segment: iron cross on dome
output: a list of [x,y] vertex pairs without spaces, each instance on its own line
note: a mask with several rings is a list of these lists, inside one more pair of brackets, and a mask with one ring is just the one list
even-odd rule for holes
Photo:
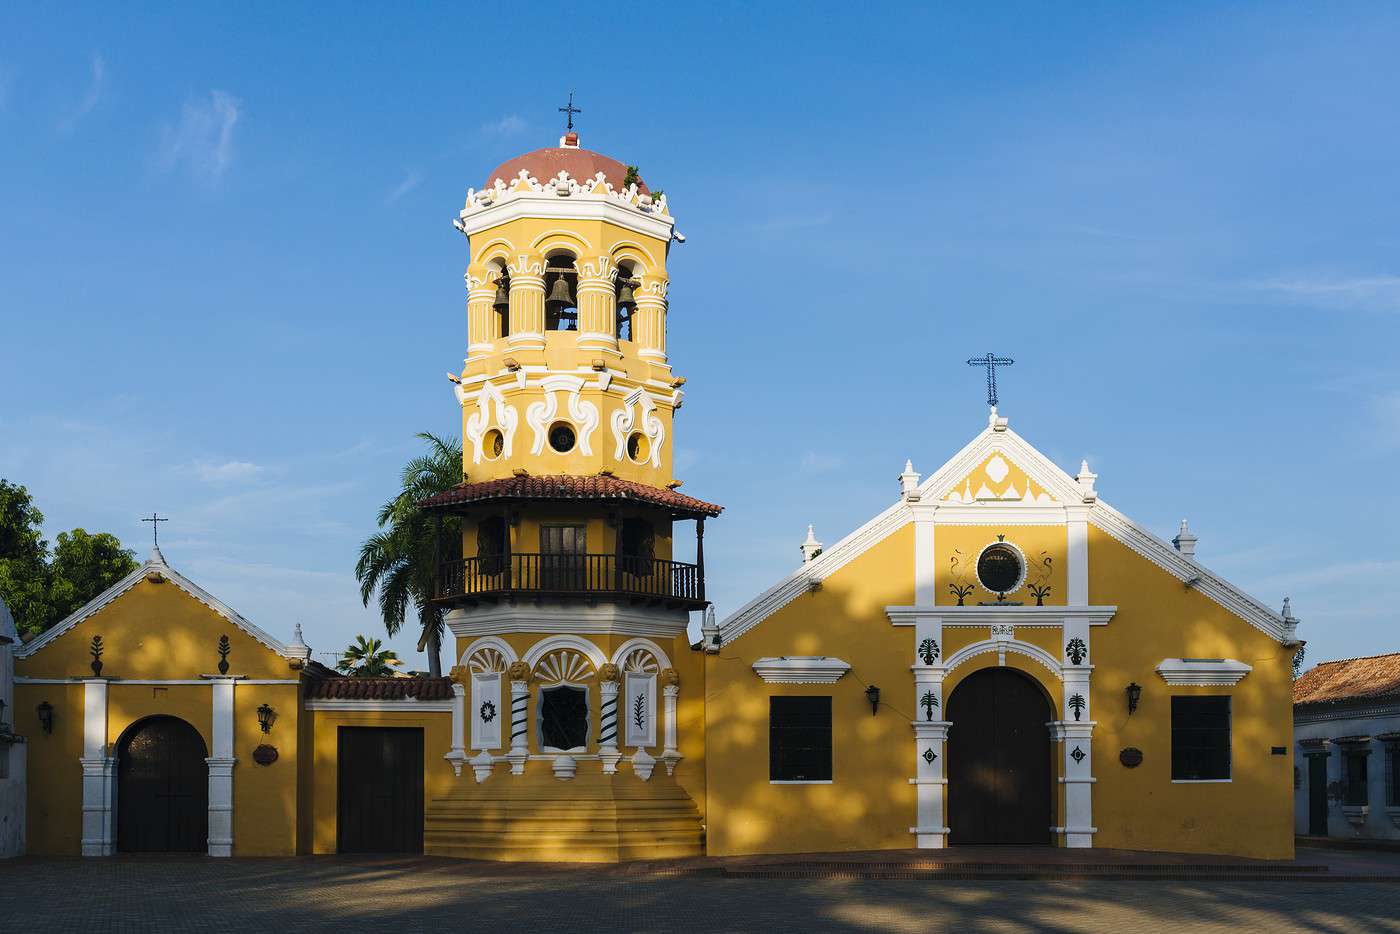
[[566,130],[571,131],[574,129],[572,119],[574,115],[582,112],[581,108],[576,108],[573,104],[573,97],[574,91],[570,90],[567,106],[558,108],[559,111],[567,114],[567,121]]
[[987,379],[988,405],[995,409],[998,404],[996,377],[996,367],[1013,365],[1015,361],[1010,358],[997,357],[992,353],[988,353],[983,357],[975,357],[967,360],[967,365],[986,367]]

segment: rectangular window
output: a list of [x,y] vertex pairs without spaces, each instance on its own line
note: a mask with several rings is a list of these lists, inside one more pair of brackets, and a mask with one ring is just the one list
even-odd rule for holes
[[1400,743],[1390,742],[1386,744],[1387,770],[1387,805],[1391,807],[1400,807]]
[[1368,773],[1367,764],[1368,756],[1365,751],[1348,751],[1345,756],[1346,782],[1343,804],[1349,806],[1363,806],[1368,804]]
[[1231,719],[1230,698],[1221,696],[1189,697],[1171,697],[1172,781],[1210,781],[1229,780],[1231,776]]
[[830,782],[832,777],[832,708],[830,696],[812,697],[770,697],[770,782]]

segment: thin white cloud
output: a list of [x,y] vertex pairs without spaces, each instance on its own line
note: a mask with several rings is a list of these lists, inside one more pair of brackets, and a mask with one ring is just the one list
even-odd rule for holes
[[1253,292],[1270,295],[1291,302],[1330,310],[1374,312],[1400,312],[1400,275],[1378,274],[1365,276],[1304,275],[1276,278],[1247,284],[1246,288]]
[[242,102],[225,91],[213,89],[204,97],[185,102],[178,124],[163,126],[159,151],[159,164],[166,172],[183,165],[194,174],[212,180],[220,179],[232,164],[234,157],[234,132],[242,112]]
[[843,458],[837,455],[825,454],[813,451],[808,451],[802,456],[799,467],[801,472],[805,474],[820,474],[832,471],[842,466],[844,462]]
[[193,465],[194,474],[203,482],[214,484],[246,483],[255,479],[263,472],[264,468],[251,462],[231,460],[223,462],[201,461]]
[[483,126],[482,131],[485,135],[498,136],[507,136],[519,133],[526,129],[527,123],[523,118],[515,114],[510,114]]
[[416,171],[408,171],[403,179],[385,195],[385,204],[392,204],[416,188],[423,181],[420,173]]
[[105,61],[101,55],[93,54],[91,61],[91,75],[89,87],[83,98],[75,110],[59,122],[58,130],[65,135],[72,132],[80,121],[96,107],[102,96],[105,83]]

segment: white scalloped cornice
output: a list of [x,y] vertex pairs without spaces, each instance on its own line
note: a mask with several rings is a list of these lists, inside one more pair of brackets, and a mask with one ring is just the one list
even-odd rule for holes
[[1155,669],[1167,684],[1175,686],[1234,686],[1252,670],[1252,666],[1237,660],[1229,659],[1166,658]]
[[523,168],[510,182],[499,178],[482,190],[470,189],[456,226],[466,234],[489,224],[479,223],[479,215],[495,213],[506,206],[542,200],[570,203],[587,203],[606,204],[644,219],[663,223],[669,231],[671,221],[666,194],[655,197],[641,192],[635,184],[616,190],[600,172],[588,179],[575,179],[564,170],[543,183]]
[[809,683],[828,684],[837,682],[850,668],[850,664],[838,658],[826,656],[784,656],[760,658],[753,663],[752,669],[767,683]]

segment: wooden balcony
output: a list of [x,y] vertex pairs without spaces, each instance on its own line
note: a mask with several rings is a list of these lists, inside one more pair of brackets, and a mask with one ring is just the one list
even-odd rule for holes
[[603,554],[564,555],[560,554],[516,553],[473,557],[440,565],[436,602],[453,606],[518,596],[537,597],[611,598],[664,603],[689,609],[700,609],[706,606],[703,566],[674,561]]

